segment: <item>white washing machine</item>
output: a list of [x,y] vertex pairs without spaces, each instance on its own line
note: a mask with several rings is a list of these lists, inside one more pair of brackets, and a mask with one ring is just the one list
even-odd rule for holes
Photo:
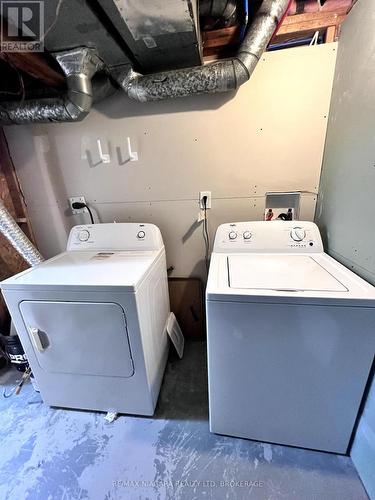
[[52,406],[146,415],[153,415],[167,359],[169,344],[165,326],[169,315],[169,302],[165,251],[160,230],[152,224],[117,223],[77,226],[71,230],[67,246],[67,251],[2,282],[0,286],[45,403]]
[[321,237],[317,226],[311,222],[270,222],[245,222],[221,225],[217,230],[210,267],[206,296],[207,314],[210,430],[216,433],[263,441],[346,454],[375,353],[375,288],[323,252]]

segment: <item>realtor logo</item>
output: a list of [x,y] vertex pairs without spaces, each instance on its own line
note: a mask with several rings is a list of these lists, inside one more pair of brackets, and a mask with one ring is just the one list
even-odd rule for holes
[[44,1],[16,1],[0,0],[1,34],[1,52],[43,52],[44,48]]

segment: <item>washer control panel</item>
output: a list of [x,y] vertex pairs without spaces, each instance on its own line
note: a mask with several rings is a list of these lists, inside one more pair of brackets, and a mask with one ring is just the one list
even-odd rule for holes
[[160,231],[158,227],[152,224],[122,223],[111,223],[107,224],[81,225],[72,228],[69,237],[67,247],[67,251],[84,250],[103,250],[132,251],[141,250],[145,251],[154,250],[158,250],[164,246]]
[[214,252],[241,252],[284,253],[312,253],[324,251],[320,233],[318,227],[313,222],[307,221],[254,221],[252,222],[243,222],[223,224],[218,228],[215,239],[214,248]]

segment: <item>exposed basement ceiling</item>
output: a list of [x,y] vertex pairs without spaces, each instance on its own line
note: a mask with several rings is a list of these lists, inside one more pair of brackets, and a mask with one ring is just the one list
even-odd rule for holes
[[[51,0],[45,3],[45,53],[24,53],[0,52],[0,66],[4,76],[0,85],[0,110],[6,118],[9,105],[12,110],[17,104],[33,99],[36,106],[39,99],[63,99],[69,87],[66,77],[78,69],[63,68],[58,63],[57,53],[75,50],[80,47],[101,60],[100,70],[93,80],[93,101],[107,96],[119,84],[126,90],[136,75],[146,75],[142,83],[148,82],[147,75],[159,72],[154,76],[162,86],[166,79],[171,79],[169,87],[175,84],[181,86],[181,91],[171,92],[160,88],[160,98],[189,94],[188,84],[183,81],[192,72],[182,72],[175,75],[164,71],[194,68],[192,84],[204,92],[225,90],[237,87],[216,84],[216,89],[207,81],[209,68],[205,66],[205,84],[200,80],[203,73],[199,70],[203,62],[233,57],[237,60],[236,54],[244,43],[246,33],[251,30],[259,12],[263,12],[267,5],[273,5],[271,1],[205,0],[155,0],[151,2],[135,0],[73,0],[69,2]],[[338,39],[340,27],[352,4],[352,0],[291,0],[288,12],[272,39],[267,38],[268,50],[310,43],[313,38],[320,43]],[[137,93],[131,92],[132,97],[142,100],[153,100],[154,92],[145,94],[138,88]],[[84,107],[80,120],[88,111],[91,105]],[[284,9],[286,0],[274,0],[274,5],[281,1]],[[224,61],[221,71],[227,71]],[[102,76],[107,75],[110,85]],[[214,79],[219,78],[217,71]]]

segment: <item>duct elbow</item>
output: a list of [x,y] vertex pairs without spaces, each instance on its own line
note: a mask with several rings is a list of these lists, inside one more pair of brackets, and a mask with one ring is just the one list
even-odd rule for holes
[[238,88],[245,83],[250,79],[251,74],[248,69],[241,60],[237,57],[233,59],[233,66],[235,82],[235,86],[236,90]]
[[81,74],[76,75],[74,74],[67,77],[68,90],[66,95],[65,104],[66,111],[72,122],[73,121],[82,121],[90,111],[93,103],[93,96],[91,80],[88,76]]
[[[38,123],[61,122],[71,122],[83,120],[89,112],[94,101],[92,80],[96,73],[105,69],[104,63],[98,56],[95,50],[84,47],[55,54],[55,58],[65,74],[67,89],[64,93],[56,97],[37,100],[27,100],[21,103],[15,101],[3,103],[0,110],[0,124],[18,124],[40,122]],[[107,78],[99,83],[107,90]]]
[[277,28],[288,8],[290,0],[263,0],[254,20],[240,47],[236,57],[236,77],[239,86],[249,80],[263,53],[265,51]]
[[103,69],[104,65],[94,49],[83,48],[65,52],[56,55],[56,59],[66,75],[67,91],[65,98],[65,107],[68,121],[82,121],[90,111],[93,103],[93,92],[92,79],[97,72]]

